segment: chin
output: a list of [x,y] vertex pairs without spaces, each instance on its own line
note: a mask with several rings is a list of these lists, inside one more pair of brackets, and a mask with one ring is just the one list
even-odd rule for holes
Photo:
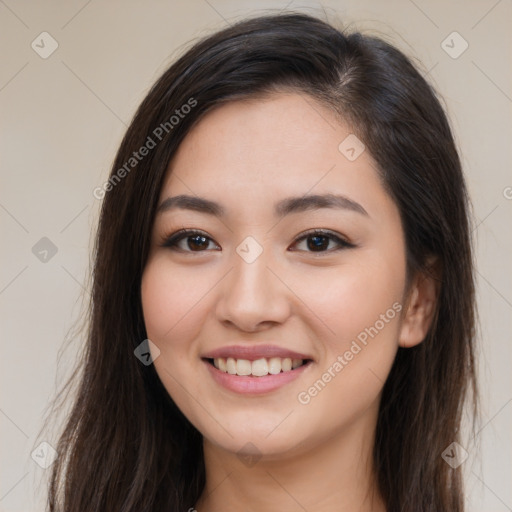
[[305,445],[310,435],[294,422],[284,425],[283,419],[288,422],[285,415],[289,412],[280,415],[278,420],[269,417],[263,421],[259,412],[259,420],[254,417],[246,417],[244,422],[234,417],[229,423],[225,423],[226,430],[220,427],[213,430],[210,423],[208,428],[200,429],[206,441],[226,451],[238,454],[240,456],[245,455],[263,456],[269,460],[281,458],[298,450],[298,448]]
[[266,460],[281,460],[288,455],[290,455],[297,450],[299,444],[296,438],[294,440],[289,436],[277,436],[274,439],[266,438],[267,433],[260,436],[256,435],[239,434],[235,434],[233,438],[226,436],[220,439],[204,436],[208,442],[215,445],[222,450],[235,454],[244,461],[245,456],[259,459],[263,458]]

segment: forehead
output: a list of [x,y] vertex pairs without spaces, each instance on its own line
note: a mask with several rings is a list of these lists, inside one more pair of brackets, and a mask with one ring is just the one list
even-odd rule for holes
[[[174,167],[182,167],[189,162],[208,159],[232,164],[243,163],[241,167],[255,171],[265,162],[265,169],[260,170],[271,173],[293,159],[299,158],[308,162],[317,162],[320,156],[328,157],[337,154],[340,136],[349,134],[351,130],[335,119],[334,114],[305,94],[277,93],[263,98],[252,98],[230,102],[217,107],[206,115],[190,132],[181,145],[174,159]],[[253,165],[250,157],[257,158],[258,162]]]
[[[230,102],[216,108],[204,116],[183,140],[169,167],[169,171],[162,189],[162,198],[172,195],[183,194],[207,197],[224,204],[246,202],[257,199],[260,203],[275,202],[282,197],[310,193],[338,193],[352,196],[357,202],[375,202],[377,198],[386,199],[387,195],[381,185],[375,162],[346,124],[339,120],[333,112],[305,94],[289,93],[276,93],[268,97]],[[353,147],[357,158],[353,159],[354,153],[346,152],[348,145]]]

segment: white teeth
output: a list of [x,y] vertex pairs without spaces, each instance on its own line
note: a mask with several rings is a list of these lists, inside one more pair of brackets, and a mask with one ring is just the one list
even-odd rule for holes
[[283,372],[290,371],[292,368],[292,359],[290,358],[284,358],[281,362],[281,367]]
[[268,370],[270,374],[277,374],[281,372],[282,365],[281,364],[281,359],[276,357],[274,357],[269,359],[269,364],[268,362],[269,369],[270,370]]
[[229,357],[230,358],[217,358],[213,359],[214,366],[221,371],[232,375],[261,377],[269,374],[274,375],[300,367],[305,362],[301,359],[297,359],[273,357],[268,359],[262,358],[252,361],[244,359],[237,359]]
[[252,369],[252,365],[250,361],[248,360],[242,359],[238,359],[236,365],[237,374],[242,376],[246,376],[251,374]]
[[235,359],[231,358],[227,358],[226,367],[227,373],[232,374],[236,374],[236,363]]
[[252,370],[251,372],[253,376],[264,376],[268,374],[269,372],[269,367],[266,359],[262,358],[264,359],[259,359],[252,362]]

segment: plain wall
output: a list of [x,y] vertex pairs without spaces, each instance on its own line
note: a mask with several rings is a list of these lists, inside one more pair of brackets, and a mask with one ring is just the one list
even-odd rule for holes
[[[2,463],[0,475],[0,512],[44,510],[45,489],[39,483],[48,471],[36,464],[30,455],[41,441],[38,437],[46,407],[70,369],[83,340],[79,337],[63,353],[64,339],[80,314],[81,294],[87,297],[89,285],[86,281],[92,238],[101,202],[93,196],[93,190],[105,181],[121,138],[134,111],[152,84],[185,45],[239,18],[280,9],[302,11],[337,20],[348,26],[387,37],[408,55],[417,58],[443,98],[459,145],[474,207],[478,288],[481,328],[479,356],[483,409],[481,428],[476,440],[481,445],[481,459],[469,444],[470,456],[464,467],[467,477],[469,511],[512,511],[512,451],[511,320],[512,316],[511,221],[512,198],[511,41],[512,4],[508,0],[470,1],[356,0],[315,2],[202,0],[180,1],[54,1],[40,2],[1,0],[0,5],[0,44],[2,61],[0,71],[0,166],[1,170],[0,219],[2,230],[0,285],[1,331],[2,336],[0,418]],[[51,49],[49,36],[37,37],[46,30],[59,45],[55,52],[45,59],[30,46],[34,40],[40,53]],[[450,35],[451,57],[441,44],[454,30],[462,37]],[[457,59],[452,57],[466,40],[468,47]],[[56,432],[43,436],[50,445],[56,441]]]

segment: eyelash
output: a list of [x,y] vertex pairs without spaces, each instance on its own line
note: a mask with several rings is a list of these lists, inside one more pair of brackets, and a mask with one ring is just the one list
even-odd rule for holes
[[[209,249],[197,251],[185,250],[177,247],[180,241],[193,236],[203,236],[208,240],[214,242],[206,233],[199,230],[181,229],[172,234],[164,237],[162,241],[161,246],[175,251],[193,253],[200,253],[205,252]],[[314,229],[300,235],[300,237],[296,239],[295,244],[304,240],[311,236],[318,236],[330,238],[330,239],[335,241],[340,247],[333,249],[322,251],[303,251],[318,255],[330,253],[344,249],[356,247],[354,245],[343,238],[328,230],[320,229]]]

